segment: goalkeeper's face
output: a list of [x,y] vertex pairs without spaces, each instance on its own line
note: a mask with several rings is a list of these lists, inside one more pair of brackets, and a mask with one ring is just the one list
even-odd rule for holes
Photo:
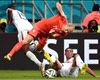
[[69,48],[65,50],[65,54],[67,58],[68,59],[72,58],[73,54],[73,50],[70,48]]

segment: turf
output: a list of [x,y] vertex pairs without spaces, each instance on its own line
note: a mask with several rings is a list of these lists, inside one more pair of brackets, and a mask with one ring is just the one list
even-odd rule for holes
[[[79,75],[79,77],[77,78],[59,78],[49,79],[42,77],[41,78],[41,74],[40,71],[26,70],[0,70],[0,80],[100,80],[100,78],[95,78],[91,76],[88,74],[83,75]],[[100,70],[95,70],[94,72],[98,75],[100,75]]]

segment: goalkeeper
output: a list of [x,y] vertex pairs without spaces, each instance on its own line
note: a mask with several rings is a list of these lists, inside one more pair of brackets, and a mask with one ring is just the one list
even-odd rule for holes
[[73,50],[71,48],[67,48],[65,51],[65,55],[67,59],[67,61],[63,63],[62,63],[57,59],[55,59],[52,55],[52,60],[55,60],[55,63],[53,67],[56,71],[57,69],[57,75],[61,77],[78,77],[79,70],[80,68],[80,72],[81,74],[85,74],[85,72],[86,72],[93,76],[93,77],[100,78],[100,76],[97,76],[94,72],[94,71],[89,68],[87,64],[84,63],[79,55],[80,54],[73,54]]

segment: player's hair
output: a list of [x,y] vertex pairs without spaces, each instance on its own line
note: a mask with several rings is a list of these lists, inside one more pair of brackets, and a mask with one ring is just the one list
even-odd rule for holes
[[69,49],[71,49],[73,53],[73,49],[69,47],[64,50],[67,51]]
[[89,32],[97,32],[98,28],[98,24],[96,20],[91,20],[88,25],[88,28]]
[[99,11],[99,5],[98,4],[94,4],[92,10],[93,11]]
[[7,7],[9,8],[13,8],[13,9],[17,6],[14,4],[12,4]]

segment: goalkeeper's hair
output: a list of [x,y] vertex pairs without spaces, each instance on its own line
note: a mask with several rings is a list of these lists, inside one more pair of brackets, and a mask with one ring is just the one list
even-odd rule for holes
[[67,51],[69,49],[71,49],[73,53],[73,49],[70,47],[68,47],[64,50]]

